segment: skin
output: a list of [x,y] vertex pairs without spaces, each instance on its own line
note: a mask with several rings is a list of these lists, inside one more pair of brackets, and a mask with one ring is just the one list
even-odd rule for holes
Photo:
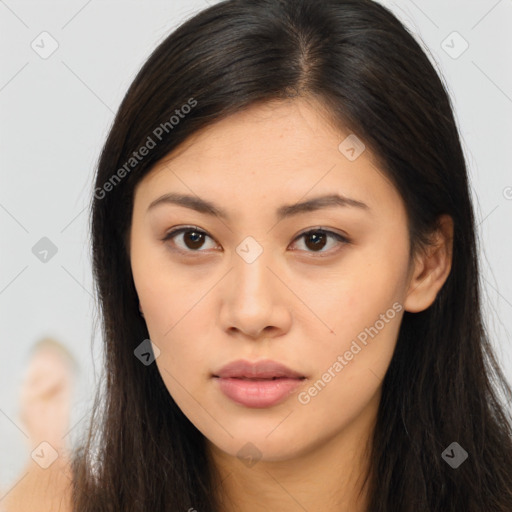
[[[417,312],[429,307],[450,272],[452,219],[442,216],[439,230],[433,233],[431,246],[410,260],[406,210],[399,193],[379,169],[376,158],[368,148],[352,162],[337,147],[351,132],[330,125],[326,112],[313,99],[297,98],[284,101],[252,106],[197,133],[154,168],[136,187],[130,235],[130,256],[134,281],[151,340],[161,350],[155,362],[172,397],[188,418],[205,435],[212,464],[221,480],[217,496],[224,512],[324,510],[364,511],[366,500],[365,488],[358,499],[362,475],[369,465],[363,449],[372,432],[381,395],[382,380],[392,356],[404,310]],[[280,362],[306,376],[299,389],[278,405],[261,409],[249,408],[234,402],[221,393],[211,373],[238,358],[254,361],[267,358]],[[299,402],[299,394],[308,390],[349,348],[358,335],[386,314],[385,326],[306,404]],[[369,208],[333,206],[276,221],[277,208],[333,192],[365,203]],[[230,218],[222,219],[168,202],[147,210],[152,201],[170,192],[199,196],[226,210]],[[329,235],[317,250],[301,233],[320,228],[346,236],[350,242],[341,242]],[[247,236],[254,239],[263,252],[250,264],[235,251]],[[190,232],[162,240],[173,229],[194,225],[208,235],[198,242],[190,239]],[[249,442],[257,463],[249,467],[236,454]],[[402,309],[391,320],[387,312],[395,303]]]
[[70,427],[71,398],[73,379],[73,368],[67,357],[52,346],[44,346],[37,351],[29,364],[21,392],[20,401],[21,405],[20,418],[30,435],[30,446],[34,449],[42,440],[47,442],[60,452],[67,452],[66,434]]
[[[20,394],[20,406],[19,410],[20,422],[27,437],[28,452],[36,454],[35,458],[29,456],[18,478],[11,483],[8,488],[0,489],[0,512],[8,511],[24,512],[41,511],[64,512],[71,511],[71,473],[69,451],[66,435],[70,427],[71,398],[73,386],[73,367],[69,358],[51,344],[43,344],[36,350],[27,367]],[[47,460],[38,458],[43,455],[47,458],[56,451],[58,455],[48,467],[43,463]],[[49,443],[52,448],[40,447],[42,442]],[[43,461],[42,465],[36,463],[37,459]]]

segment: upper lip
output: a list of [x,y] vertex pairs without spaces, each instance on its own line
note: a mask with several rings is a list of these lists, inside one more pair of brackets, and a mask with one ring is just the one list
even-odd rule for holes
[[280,363],[270,360],[263,360],[255,362],[251,362],[243,360],[237,360],[226,365],[216,372],[214,372],[213,377],[226,378],[270,379],[273,378],[306,378],[303,375],[287,367]]

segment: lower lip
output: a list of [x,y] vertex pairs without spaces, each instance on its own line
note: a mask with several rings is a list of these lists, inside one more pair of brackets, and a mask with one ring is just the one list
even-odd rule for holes
[[302,379],[290,378],[281,378],[273,380],[253,380],[233,378],[215,378],[219,383],[220,389],[226,396],[235,402],[247,407],[258,408],[264,408],[276,405],[285,399],[302,383]]

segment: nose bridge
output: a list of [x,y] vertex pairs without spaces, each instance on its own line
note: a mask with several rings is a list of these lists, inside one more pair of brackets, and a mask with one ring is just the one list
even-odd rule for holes
[[279,281],[270,269],[278,266],[272,255],[271,248],[266,248],[252,237],[247,237],[236,247],[232,262],[232,269],[230,276],[229,292],[225,295],[222,310],[223,323],[226,328],[234,328],[252,337],[259,338],[262,332],[268,332],[268,327],[276,328],[280,332],[289,322],[287,311],[280,302]]
[[236,246],[232,256],[229,280],[221,297],[220,319],[224,329],[238,331],[256,340],[281,334],[291,327],[291,312],[285,301],[286,292],[280,279],[275,274],[279,275],[279,264],[278,251],[274,251],[270,244],[266,244],[263,234],[260,242],[254,236],[247,236]]
[[273,290],[275,277],[267,267],[273,267],[270,248],[266,247],[252,236],[248,236],[235,248],[234,267],[235,288],[243,295],[247,293],[251,297],[257,297],[262,300],[265,295]]

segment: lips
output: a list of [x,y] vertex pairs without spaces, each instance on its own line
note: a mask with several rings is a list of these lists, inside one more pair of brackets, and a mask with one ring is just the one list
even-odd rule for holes
[[300,379],[304,379],[305,376],[277,362],[269,360],[265,360],[252,363],[242,360],[237,360],[223,367],[217,372],[213,374],[214,377],[225,378],[233,378],[257,380],[269,380],[281,378]]
[[277,362],[268,360],[251,363],[247,361],[239,360],[226,365],[211,375],[218,384],[220,390],[227,398],[240,405],[253,408],[266,408],[279,404],[289,397],[301,384],[307,377]]

